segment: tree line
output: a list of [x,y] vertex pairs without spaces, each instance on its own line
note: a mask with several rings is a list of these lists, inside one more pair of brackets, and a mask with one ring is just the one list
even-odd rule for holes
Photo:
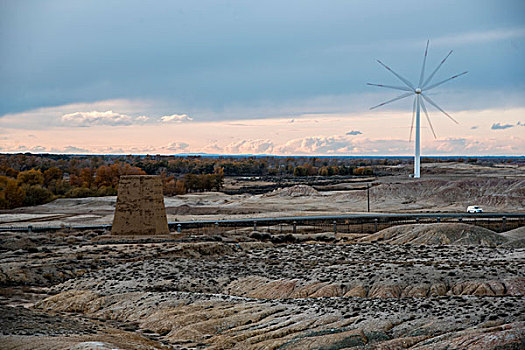
[[[161,175],[165,195],[183,194],[189,192],[220,190],[223,186],[225,176],[275,176],[279,177],[294,176],[298,177],[317,176],[358,176],[381,175],[386,167],[412,163],[412,157],[384,158],[318,157],[225,157],[138,155],[65,155],[24,153],[26,154],[0,154],[0,209],[12,208],[45,203],[56,198],[67,197],[74,198],[81,197],[115,195],[117,192],[119,177],[126,174],[138,174]],[[445,158],[422,158],[422,162],[450,162],[455,161],[473,163],[489,166],[495,163],[523,163],[523,157],[509,158],[484,157],[474,158]]]
[[[69,168],[67,173],[57,167],[51,167],[45,170],[32,168],[32,169],[20,171],[0,164],[0,209],[10,209],[18,207],[45,204],[57,198],[74,198],[116,195],[120,176],[125,175],[147,175],[144,170],[126,163],[118,162],[110,165],[101,165],[96,168],[89,167],[81,168]],[[164,193],[168,195],[181,194],[194,191],[203,191],[218,190],[222,189],[224,174],[219,171],[213,174],[187,174],[178,180],[175,176],[169,176],[164,172],[160,173],[163,183]]]

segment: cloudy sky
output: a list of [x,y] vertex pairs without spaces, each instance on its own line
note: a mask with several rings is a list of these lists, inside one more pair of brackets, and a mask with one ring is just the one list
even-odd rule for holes
[[367,86],[367,82],[400,85],[404,84],[377,63],[378,58],[414,83],[418,82],[426,43],[430,39],[427,76],[450,51],[454,51],[434,77],[437,82],[464,71],[470,72],[429,92],[429,96],[460,122],[458,126],[430,105],[429,112],[437,137],[433,136],[426,120],[422,114],[422,155],[524,155],[525,151],[525,6],[524,0],[404,1],[330,1],[148,1],[0,0],[0,152],[13,152],[173,154],[185,153],[305,155],[413,155],[413,143],[409,142],[412,107],[411,97],[374,110],[370,107],[399,95],[399,91]]

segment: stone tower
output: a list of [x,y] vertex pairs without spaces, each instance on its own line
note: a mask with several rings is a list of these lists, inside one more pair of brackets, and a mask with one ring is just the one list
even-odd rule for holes
[[162,184],[160,176],[140,175],[125,175],[120,177],[116,207],[112,228],[112,235],[156,235],[169,233],[163,195]]

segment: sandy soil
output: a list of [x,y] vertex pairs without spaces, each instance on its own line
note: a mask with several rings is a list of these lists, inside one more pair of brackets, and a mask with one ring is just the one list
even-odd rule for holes
[[[229,195],[218,192],[195,193],[164,198],[169,221],[213,220],[255,217],[347,214],[365,212],[367,203],[366,190],[362,190],[366,184],[362,183],[348,182],[346,189],[326,191],[305,185],[286,187],[258,195],[243,194],[237,195]],[[383,177],[371,182],[370,194],[371,210],[375,212],[465,212],[467,205],[481,205],[486,212],[523,212],[525,208],[525,180],[518,177],[506,178],[497,177],[465,178],[445,178],[437,176],[418,180],[395,177]],[[45,205],[0,212],[0,226],[55,225],[96,224],[112,224],[116,197],[100,197],[77,199],[58,199]],[[338,186],[344,188],[345,182]]]
[[[500,233],[483,228],[457,223],[438,223],[396,226],[371,234],[348,232],[319,232],[319,227],[299,226],[295,235],[288,227],[231,229],[227,228],[191,229],[165,236],[112,236],[103,230],[63,230],[52,232],[3,232],[0,236],[0,349],[372,349],[521,349],[525,343],[525,240],[523,227]],[[292,183],[288,186],[259,195],[212,193],[202,193],[164,198],[169,220],[186,220],[362,212],[366,204],[366,191],[359,189],[370,182],[372,210],[381,212],[464,211],[467,205],[479,204],[489,211],[525,211],[525,181],[520,168],[487,168],[483,176],[475,176],[481,168],[467,164],[425,165],[432,168],[432,175],[419,180],[390,176],[359,182],[353,181],[312,185]],[[42,206],[0,212],[0,225],[55,225],[111,223],[116,197],[78,199],[60,199]],[[261,180],[240,179],[234,184],[238,189],[259,182],[260,187],[269,185]]]
[[[389,349],[407,348],[426,349],[464,348],[466,343],[472,349],[519,348],[525,339],[525,249],[504,245],[510,241],[523,239],[523,230],[514,230],[507,235],[463,224],[399,225],[395,231],[388,229],[371,238],[374,243],[359,243],[340,233],[267,235],[263,232],[231,231],[208,235],[181,235],[152,237],[118,237],[105,235],[103,231],[35,233],[4,233],[0,241],[0,342],[5,349],[276,349],[340,349],[344,348]],[[414,241],[410,234],[416,230],[425,231],[424,240]]]

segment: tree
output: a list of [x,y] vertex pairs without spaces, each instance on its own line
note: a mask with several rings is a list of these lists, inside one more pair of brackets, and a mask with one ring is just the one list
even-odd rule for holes
[[69,182],[65,180],[60,179],[58,180],[52,180],[47,186],[47,187],[53,194],[58,195],[65,195],[71,188],[72,187]]
[[21,186],[22,185],[42,185],[44,182],[44,177],[40,170],[36,170],[32,169],[31,170],[23,171],[18,174],[17,179]]
[[175,189],[174,190],[175,194],[183,194],[187,193],[187,189],[184,181],[180,180],[177,180],[175,185]]
[[358,167],[354,169],[354,175],[373,175],[373,171],[372,168],[368,167]]
[[118,173],[113,172],[111,168],[112,167],[101,165],[96,171],[95,179],[94,182],[97,187],[102,187],[113,186],[115,182],[114,177],[118,177]]
[[17,178],[19,171],[16,170],[10,167],[8,167],[2,172],[4,172],[6,176],[13,178]]
[[61,169],[54,167],[48,168],[50,169],[45,170],[43,174],[44,178],[44,185],[47,186],[53,181],[60,180],[63,178],[63,173]]
[[221,167],[215,169],[215,176],[213,186],[216,190],[216,191],[220,191],[222,189],[224,182],[224,169]]
[[312,166],[312,165],[308,163],[304,165],[304,166],[306,170],[306,175],[309,176],[313,176],[317,175],[318,171],[318,169]]
[[22,188],[24,189],[25,195],[23,202],[23,206],[30,206],[44,204],[52,200],[54,195],[47,189],[39,185],[23,185]]
[[4,176],[0,176],[0,209],[10,209],[22,206],[25,197],[25,193],[23,189],[18,186],[18,181],[14,179]]
[[293,173],[294,176],[307,176],[308,172],[308,171],[305,167],[301,166],[298,166],[294,168]]
[[82,181],[82,186],[88,188],[90,188],[94,181],[94,170],[91,168],[83,168],[80,173],[80,178]]

